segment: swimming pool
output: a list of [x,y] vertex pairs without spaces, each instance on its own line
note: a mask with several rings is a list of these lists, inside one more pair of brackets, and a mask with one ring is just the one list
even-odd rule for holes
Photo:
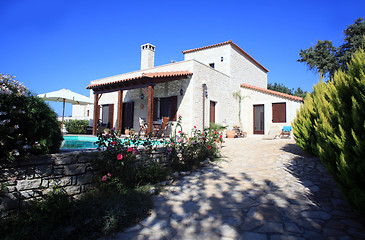
[[98,140],[98,137],[88,136],[64,136],[64,140],[62,144],[61,149],[96,149],[97,147],[98,146],[94,143]]
[[[64,140],[62,144],[61,149],[97,149],[97,144],[96,146],[95,142],[98,141],[98,137],[92,136],[64,136]],[[151,142],[152,145],[163,145],[163,142],[161,141],[156,140]],[[143,140],[138,140],[135,145],[142,145],[146,142]],[[123,139],[122,141],[127,141]]]

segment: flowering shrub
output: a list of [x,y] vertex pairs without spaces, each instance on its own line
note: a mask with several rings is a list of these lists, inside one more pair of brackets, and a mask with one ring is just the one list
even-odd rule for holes
[[[153,184],[166,179],[168,175],[174,171],[184,170],[191,170],[197,168],[202,162],[208,158],[212,159],[218,155],[220,145],[223,141],[222,136],[222,132],[214,128],[208,128],[203,131],[199,130],[195,127],[191,132],[190,136],[183,132],[181,126],[182,116],[178,117],[176,130],[172,137],[165,141],[152,140],[151,138],[143,139],[136,135],[123,139],[117,137],[115,129],[111,129],[110,134],[99,134],[97,143],[100,150],[103,150],[103,158],[96,161],[96,167],[100,170],[100,174],[97,178],[96,181],[102,189],[108,189],[113,188],[118,190],[122,190],[126,187],[131,188],[149,183]],[[164,151],[165,156],[158,159],[154,158],[152,154],[157,142]]]
[[[150,139],[143,140],[136,135],[131,136],[128,138],[122,139],[117,137],[117,133],[113,127],[109,134],[99,134],[97,143],[99,150],[103,150],[103,156],[102,160],[97,160],[96,167],[100,170],[102,175],[96,180],[102,189],[109,188],[116,188],[122,191],[125,187],[132,188],[140,184],[146,184],[152,182],[156,182],[163,179],[166,169],[162,164],[156,162],[152,163],[153,158],[152,157],[153,145],[157,142]],[[143,147],[143,151],[138,150],[139,146]],[[163,142],[158,141],[161,145]]]
[[25,87],[9,75],[0,74],[0,161],[12,161],[32,153],[49,153],[58,151],[63,140],[56,114],[43,100],[34,95]]
[[[188,170],[193,168],[199,165],[203,161],[208,158],[212,158],[217,156],[219,152],[219,148],[223,142],[222,132],[217,130],[216,128],[207,128],[202,131],[197,129],[195,125],[190,136],[180,130],[171,139],[171,140],[167,146],[168,152],[168,157],[174,170]],[[177,122],[177,127],[181,126],[182,118],[183,117],[179,116]]]

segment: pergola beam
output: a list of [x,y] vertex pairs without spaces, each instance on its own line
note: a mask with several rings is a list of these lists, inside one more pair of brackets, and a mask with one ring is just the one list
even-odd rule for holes
[[154,108],[153,110],[154,102],[154,86],[150,85],[149,87],[148,85],[148,109],[147,126],[148,124],[147,131],[147,135],[151,135],[153,130],[153,114]]
[[118,93],[118,105],[117,122],[117,129],[121,134],[122,128],[122,121],[123,117],[122,119],[123,111],[123,90],[119,90]]
[[94,93],[94,106],[93,123],[93,130],[92,134],[95,135],[97,135],[97,126],[99,119],[100,114],[99,111],[100,109],[98,104],[99,100],[99,95],[98,93]]

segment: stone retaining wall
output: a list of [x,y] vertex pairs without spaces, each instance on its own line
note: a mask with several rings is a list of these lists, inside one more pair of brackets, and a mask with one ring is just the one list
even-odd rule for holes
[[73,151],[75,152],[62,153],[45,155],[33,156],[28,160],[12,165],[0,166],[0,183],[7,188],[7,194],[5,191],[0,197],[1,204],[0,207],[0,213],[1,217],[5,216],[13,210],[21,207],[28,201],[49,193],[53,188],[58,187],[64,190],[68,195],[75,196],[82,194],[91,188],[91,179],[94,171],[92,161],[101,155],[95,151]]
[[[27,201],[36,199],[51,192],[55,188],[59,188],[66,192],[70,196],[78,197],[92,188],[91,181],[96,170],[93,165],[93,161],[101,158],[100,152],[93,150],[85,150],[83,151],[75,151],[63,153],[44,155],[33,156],[28,160],[20,162],[15,165],[0,166],[0,184],[7,187],[7,192],[2,192],[0,187],[0,217],[6,216],[12,211],[16,209],[22,208]],[[154,146],[150,154],[144,152],[145,148],[141,146],[137,149],[141,152],[137,157],[137,162],[146,159],[147,154],[150,161],[158,161],[163,162],[166,160],[165,147]]]

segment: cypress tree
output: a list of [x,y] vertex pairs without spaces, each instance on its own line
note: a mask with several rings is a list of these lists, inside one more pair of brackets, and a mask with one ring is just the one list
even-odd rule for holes
[[359,49],[353,56],[348,66],[347,70],[340,70],[335,73],[333,80],[327,83],[320,81],[314,88],[313,93],[308,95],[300,109],[294,122],[293,130],[298,146],[307,151],[318,155],[321,161],[334,178],[348,202],[360,213],[365,214],[365,110],[365,53],[363,49]]

